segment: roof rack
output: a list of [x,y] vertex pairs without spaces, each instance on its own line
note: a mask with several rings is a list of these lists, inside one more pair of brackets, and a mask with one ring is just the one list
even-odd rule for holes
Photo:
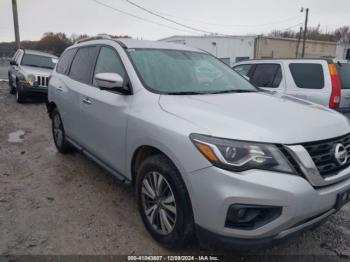
[[93,40],[106,39],[112,39],[109,35],[105,34],[99,34],[99,35],[91,37],[84,38],[76,41],[74,44],[76,44],[84,42]]

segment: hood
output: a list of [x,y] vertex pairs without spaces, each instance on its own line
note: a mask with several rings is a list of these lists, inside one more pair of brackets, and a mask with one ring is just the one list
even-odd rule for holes
[[30,74],[42,76],[49,76],[51,74],[52,70],[52,69],[43,68],[27,66],[21,66],[21,68],[26,76]]
[[319,105],[292,97],[275,94],[273,95],[261,92],[255,93],[241,93],[185,96],[167,95],[161,95],[159,101],[161,108],[167,112],[187,120],[202,129],[206,134],[218,137],[241,140],[287,144],[295,144],[332,138],[344,135],[350,132],[350,124],[348,119],[342,115],[334,111]]

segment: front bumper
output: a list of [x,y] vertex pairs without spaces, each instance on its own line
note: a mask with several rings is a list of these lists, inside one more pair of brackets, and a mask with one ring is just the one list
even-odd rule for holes
[[[338,193],[350,187],[350,179],[329,186],[316,189],[305,179],[299,176],[259,170],[252,170],[241,173],[234,173],[214,167],[209,167],[189,174],[190,194],[199,238],[206,238],[210,235],[219,242],[231,242],[235,245],[239,243],[250,246],[270,243],[312,226],[320,222],[336,211],[335,206]],[[233,204],[257,205],[282,207],[282,213],[278,218],[258,228],[249,230],[224,227],[228,208]]]
[[36,94],[47,95],[48,89],[47,87],[31,86],[25,86],[27,87],[22,87],[21,90],[24,94]]

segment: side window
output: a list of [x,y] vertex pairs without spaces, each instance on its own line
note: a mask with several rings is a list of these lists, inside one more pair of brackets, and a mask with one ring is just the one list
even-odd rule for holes
[[69,49],[61,56],[57,65],[56,70],[59,73],[63,74],[67,74],[68,73],[69,65],[70,65],[75,53],[76,49]]
[[303,63],[291,63],[289,66],[292,76],[297,87],[307,89],[322,89],[324,86],[324,78],[323,69],[321,64]]
[[257,64],[251,78],[251,82],[257,86],[259,87],[263,87],[276,88],[280,85],[282,78],[281,66],[278,64]]
[[90,47],[85,47],[79,48],[73,60],[69,74],[69,76],[73,79],[83,83],[90,84],[91,82],[91,75],[97,52],[97,47],[93,46],[88,46]]
[[233,68],[236,72],[243,76],[248,76],[249,72],[253,65],[251,64],[241,64],[243,65],[239,65]]
[[125,70],[124,70],[122,62],[117,53],[114,49],[107,47],[101,47],[96,63],[94,75],[100,73],[116,73],[120,75],[124,80],[125,76]]

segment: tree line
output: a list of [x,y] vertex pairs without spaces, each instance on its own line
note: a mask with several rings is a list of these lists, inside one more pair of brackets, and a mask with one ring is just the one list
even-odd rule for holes
[[[79,34],[81,35],[74,34],[69,37],[64,33],[59,32],[59,33],[48,32],[44,33],[41,39],[37,41],[21,41],[21,48],[38,50],[50,53],[55,55],[60,56],[62,52],[76,41],[80,39],[88,37],[88,35],[84,34]],[[4,42],[0,44],[0,57],[9,57],[13,55],[16,50],[16,46],[15,42]],[[111,37],[120,38],[129,38],[129,36],[110,35]]]
[[[350,43],[350,27],[348,26],[343,26],[333,31],[324,31],[322,30],[318,27],[311,27],[307,29],[307,34],[306,38],[310,40],[326,41],[335,42]],[[300,36],[300,31],[290,30],[274,30],[270,33],[267,35],[270,36],[275,37],[294,38],[298,39],[303,37],[303,30],[302,28],[301,34]]]

